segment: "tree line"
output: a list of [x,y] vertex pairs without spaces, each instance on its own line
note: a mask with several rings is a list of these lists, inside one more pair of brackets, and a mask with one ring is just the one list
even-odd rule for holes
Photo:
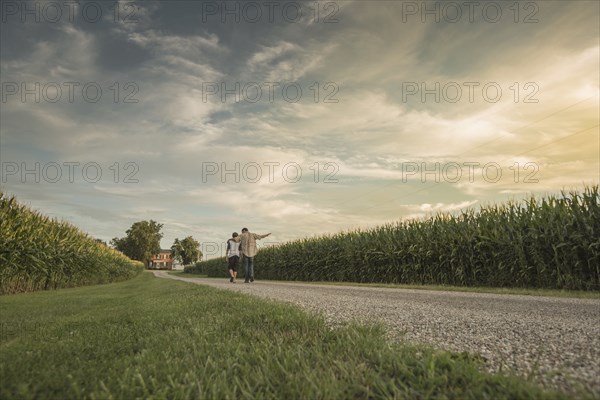
[[[134,260],[142,261],[147,269],[151,259],[161,251],[160,241],[164,235],[161,232],[163,225],[153,220],[135,222],[126,232],[126,236],[120,238],[116,237],[110,241],[110,245],[130,258]],[[191,264],[198,261],[202,257],[202,253],[200,249],[200,243],[191,236],[188,236],[183,239],[176,238],[171,247],[171,257],[185,265]]]

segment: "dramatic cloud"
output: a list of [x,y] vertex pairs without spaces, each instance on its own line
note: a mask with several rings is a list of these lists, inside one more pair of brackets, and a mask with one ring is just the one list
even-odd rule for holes
[[[259,233],[273,232],[271,243],[470,208],[490,203],[596,184],[600,181],[599,88],[599,2],[589,1],[567,2],[483,2],[476,7],[457,2],[295,2],[261,3],[225,2],[131,2],[119,0],[118,5],[85,1],[63,9],[59,18],[40,1],[2,2],[0,57],[1,88],[0,129],[1,189],[45,213],[71,222],[92,235],[107,241],[123,234],[136,220],[153,219],[164,224],[163,247],[169,247],[175,238],[191,235],[203,243],[220,243],[244,225]],[[23,13],[24,9],[39,10],[39,15]]]

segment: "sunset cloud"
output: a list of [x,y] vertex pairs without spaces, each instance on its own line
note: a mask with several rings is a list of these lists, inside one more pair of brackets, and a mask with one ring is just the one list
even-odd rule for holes
[[[599,78],[599,2],[535,2],[536,8],[521,6],[519,15],[505,3],[495,2],[503,10],[497,21],[476,8],[471,22],[466,8],[458,20],[450,21],[442,2],[426,2],[428,8],[439,7],[439,23],[432,14],[423,19],[418,1],[415,13],[402,2],[330,2],[302,3],[302,16],[275,14],[272,21],[250,22],[247,15],[234,16],[207,15],[200,2],[156,2],[136,2],[132,14],[116,14],[107,7],[101,20],[91,23],[81,18],[81,6],[75,9],[75,19],[52,22],[6,14],[0,24],[2,93],[0,108],[0,156],[2,168],[1,188],[44,213],[70,221],[93,236],[106,240],[122,235],[136,220],[153,219],[164,224],[163,247],[169,247],[175,238],[191,235],[201,242],[221,242],[245,224],[260,233],[271,231],[275,242],[470,208],[490,203],[596,184],[600,181]],[[121,0],[120,11],[132,4]],[[135,24],[123,15],[136,16]]]

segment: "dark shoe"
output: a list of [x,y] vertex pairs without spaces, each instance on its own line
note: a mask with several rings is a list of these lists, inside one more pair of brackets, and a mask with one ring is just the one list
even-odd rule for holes
[[247,279],[245,279],[244,283],[249,283],[249,280]]
[[252,275],[250,278],[250,282],[254,282],[254,278]]
[[234,282],[234,278],[232,276],[230,279],[231,284],[232,283]]

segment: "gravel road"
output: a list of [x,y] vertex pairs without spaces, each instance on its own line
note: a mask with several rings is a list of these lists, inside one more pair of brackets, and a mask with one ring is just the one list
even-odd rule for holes
[[572,392],[575,385],[582,384],[600,399],[600,300],[437,291],[307,284],[277,282],[231,283],[225,279],[203,278],[183,278],[162,272],[153,272],[157,276],[237,291],[261,297],[297,304],[306,309],[323,314],[329,323],[336,324],[351,320],[384,322],[392,339],[424,343],[448,350],[476,353],[484,357],[488,371],[512,369],[525,376],[532,373],[535,380],[545,386]]

